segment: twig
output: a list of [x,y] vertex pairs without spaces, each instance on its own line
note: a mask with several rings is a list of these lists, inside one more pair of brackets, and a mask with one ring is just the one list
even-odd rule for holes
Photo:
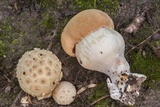
[[81,88],[77,93],[77,95],[81,94],[81,93],[90,88],[93,88],[97,86],[97,84],[89,84],[88,86],[84,87]]
[[130,52],[137,47],[141,45],[151,38],[153,35],[157,33],[160,29],[159,29],[155,31],[149,36],[144,40],[138,44],[133,47],[127,52],[126,52],[125,56],[126,55]]
[[52,41],[51,41],[48,46],[47,49],[48,50],[50,50],[52,46]]
[[22,93],[22,89],[18,94],[13,102],[10,107],[17,107],[16,104],[19,99],[20,99]]
[[130,25],[126,28],[125,29],[124,31],[128,33],[133,33],[134,32],[135,33],[138,29],[139,27],[145,19],[143,16],[137,16]]
[[7,80],[10,84],[12,81],[11,79],[10,79],[4,74],[4,76]]
[[57,33],[57,29],[55,29],[55,30],[51,32],[53,33],[50,39],[50,42],[47,48],[47,50],[50,50],[52,46],[53,42],[52,44],[53,40],[53,39]]
[[104,95],[106,96],[103,96],[96,100],[87,107],[90,107],[94,105],[98,102],[110,96],[108,95]]
[[130,33],[136,33],[140,26],[144,21],[146,19],[145,16],[146,12],[149,11],[150,7],[149,9],[147,6],[144,6],[144,10],[145,9],[142,13],[138,12],[137,15],[131,23],[131,25],[130,23],[128,27],[124,29],[125,32]]

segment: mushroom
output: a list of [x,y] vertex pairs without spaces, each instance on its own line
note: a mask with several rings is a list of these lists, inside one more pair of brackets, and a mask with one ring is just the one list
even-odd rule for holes
[[74,16],[67,24],[62,33],[61,40],[61,42],[62,46],[66,53],[70,55],[71,56],[75,56],[75,45],[91,32],[97,30],[99,28],[104,27],[104,26],[109,28],[114,29],[114,25],[112,19],[105,13],[99,10],[93,9],[88,9],[90,10],[85,10]]
[[76,89],[72,83],[65,81],[61,81],[63,82],[60,82],[53,92],[52,96],[53,96],[54,99],[58,104],[63,105],[68,105],[72,102],[74,101],[76,94]]
[[[130,67],[124,56],[125,45],[123,37],[116,31],[114,29],[113,22],[110,17],[103,12],[99,10],[93,9],[88,9],[90,10],[85,10],[79,13],[72,18],[65,27],[62,33],[61,41],[64,51],[71,56],[76,56],[76,57],[78,61],[81,66],[87,69],[101,72],[109,76],[108,80],[107,78],[107,83],[109,90],[111,98],[115,99],[120,101],[126,105],[134,105],[135,103],[135,98],[139,95],[139,91],[142,83],[146,78],[146,76],[142,74],[132,73],[130,71]],[[102,23],[102,22],[106,22],[107,23]]]
[[27,52],[19,59],[16,70],[16,76],[18,79],[20,86],[22,89],[22,90],[31,95],[34,97],[36,97],[40,100],[41,99],[50,97],[52,94],[52,92],[59,82],[61,80],[62,76],[61,67],[61,63],[57,57],[49,51],[42,49],[43,50],[36,48],[35,49]]

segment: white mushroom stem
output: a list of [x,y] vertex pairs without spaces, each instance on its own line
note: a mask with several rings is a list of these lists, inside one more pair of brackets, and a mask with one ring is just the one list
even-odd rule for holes
[[[84,68],[97,71],[104,73],[110,77],[110,80],[108,77],[107,82],[107,84],[110,91],[110,95],[113,99],[118,100],[119,100],[127,105],[133,105],[135,102],[135,94],[131,95],[131,92],[135,91],[137,93],[139,93],[139,87],[141,84],[146,78],[146,76],[139,74],[130,73],[130,67],[124,56],[125,45],[122,36],[117,32],[111,29],[105,28],[105,27],[97,30],[91,33],[78,43],[76,45],[76,56],[78,61]],[[127,89],[127,87],[131,87],[134,89]],[[131,83],[133,79],[134,84]],[[129,95],[128,90],[130,91]],[[133,84],[134,86],[134,88],[133,88]]]

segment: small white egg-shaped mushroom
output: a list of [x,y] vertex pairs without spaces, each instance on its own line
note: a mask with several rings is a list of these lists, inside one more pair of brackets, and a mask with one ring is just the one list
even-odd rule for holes
[[76,90],[75,86],[71,83],[66,81],[61,81],[63,82],[60,82],[53,92],[53,97],[56,102],[61,105],[69,105],[70,103],[74,101],[76,94]]
[[61,63],[60,61],[52,52],[42,49],[34,48],[36,49],[27,52],[19,59],[16,70],[16,76],[18,79],[21,89],[27,93],[33,96],[34,97],[38,97],[36,98],[41,99],[49,97],[52,95],[52,92],[61,79],[62,77],[61,67]]

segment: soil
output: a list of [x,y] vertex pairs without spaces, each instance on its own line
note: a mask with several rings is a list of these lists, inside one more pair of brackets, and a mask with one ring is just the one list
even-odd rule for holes
[[[43,0],[42,1],[36,0],[0,0],[0,65],[0,107],[23,107],[20,101],[22,97],[27,96],[30,98],[30,104],[26,107],[62,107],[64,106],[59,105],[51,98],[40,100],[30,96],[21,90],[18,83],[15,72],[16,72],[16,67],[18,60],[25,52],[33,49],[34,48],[48,49],[54,53],[62,62],[63,69],[62,67],[63,76],[62,80],[68,81],[74,84],[77,90],[81,89],[82,87],[86,87],[90,84],[97,84],[97,87],[91,88],[86,90],[76,97],[74,102],[69,105],[64,107],[87,107],[93,102],[102,97],[109,94],[107,89],[106,80],[108,76],[96,71],[92,71],[82,68],[75,57],[71,57],[65,53],[61,46],[60,39],[61,32],[68,21],[72,17],[77,13],[85,9],[90,8],[96,8],[104,11],[108,11],[108,13],[112,18],[115,24],[115,29],[120,32],[123,36],[125,40],[126,44],[126,52],[133,47],[126,41],[132,40],[136,40],[139,29],[145,28],[147,26],[151,26],[151,31],[155,31],[160,28],[160,0],[152,0],[154,1],[146,0],[121,0],[117,1],[107,0],[110,5],[105,4],[101,4],[104,0],[94,0],[95,2],[93,6],[88,4],[93,4],[92,0],[86,2],[82,0],[77,0],[74,2],[71,0],[47,0],[49,1]],[[154,87],[152,87],[149,85],[145,85],[142,87],[140,95],[137,99],[136,103],[133,107],[160,107],[160,84],[156,81]],[[99,107],[127,107],[118,101],[112,100],[109,96],[98,103],[97,103],[92,106]],[[136,25],[138,29],[131,33],[125,31],[129,24],[136,23],[132,21],[138,16],[142,16],[145,20],[141,23]],[[158,60],[160,55],[159,48],[156,47],[152,50]],[[155,39],[157,42],[160,38],[160,37],[157,32]],[[141,40],[144,40],[144,37],[149,36],[149,34],[143,34]],[[127,60],[131,61],[129,54],[127,56]],[[144,48],[138,47],[135,52]],[[145,54],[150,53],[149,49]],[[103,96],[102,93],[106,93]],[[100,91],[100,95],[99,94],[99,89]]]

